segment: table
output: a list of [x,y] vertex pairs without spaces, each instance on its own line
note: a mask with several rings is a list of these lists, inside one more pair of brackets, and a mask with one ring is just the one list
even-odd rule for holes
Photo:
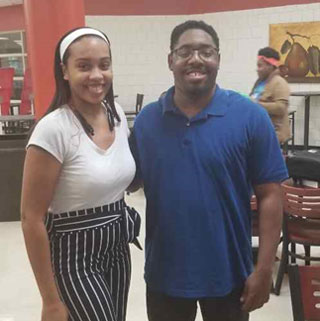
[[[27,133],[32,126],[35,121],[35,116],[33,115],[7,115],[5,116],[0,116],[0,135],[2,136],[15,134],[23,134]],[[4,132],[3,134],[2,130],[3,128]],[[2,124],[3,122],[3,126],[2,128]]]
[[309,130],[310,110],[310,101],[311,97],[318,96],[320,96],[320,91],[301,91],[299,92],[293,92],[292,91],[291,96],[299,96],[304,97],[305,101],[304,109],[304,145],[303,143],[304,149],[308,149],[309,143]]
[[35,116],[33,115],[11,115],[1,116],[0,114],[0,122],[13,121],[17,121],[30,120],[34,120],[35,118]]

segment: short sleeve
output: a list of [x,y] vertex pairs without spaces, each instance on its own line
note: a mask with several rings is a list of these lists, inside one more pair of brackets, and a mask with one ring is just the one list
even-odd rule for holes
[[274,182],[281,182],[288,177],[287,169],[284,160],[276,134],[270,118],[265,110],[259,106],[253,116],[251,121],[250,140],[249,167],[251,184],[255,185]]
[[62,164],[64,160],[66,155],[66,146],[65,139],[61,125],[58,120],[53,117],[49,114],[40,120],[35,127],[33,132],[28,142],[27,147],[34,145],[40,147],[48,152],[52,155]]

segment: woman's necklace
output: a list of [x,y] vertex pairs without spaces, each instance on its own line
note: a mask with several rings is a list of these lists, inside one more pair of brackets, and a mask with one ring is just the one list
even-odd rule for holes
[[80,122],[84,129],[86,133],[90,136],[94,136],[94,130],[93,128],[82,115],[77,109],[73,108],[73,106],[69,105],[71,108],[71,109]]
[[[94,131],[93,127],[89,124],[83,115],[70,103],[69,102],[69,106],[72,111],[74,114],[78,119],[83,127],[85,131],[89,137],[94,136]],[[108,103],[102,102],[102,107],[105,112],[106,116],[107,116],[108,122],[110,129],[114,127],[114,119],[112,111]]]

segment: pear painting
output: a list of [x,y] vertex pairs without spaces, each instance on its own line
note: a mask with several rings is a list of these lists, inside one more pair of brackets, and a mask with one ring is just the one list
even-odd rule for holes
[[286,73],[284,75],[289,82],[320,82],[320,22],[305,22],[301,23],[290,23],[270,25],[270,46],[279,51],[281,64],[286,69]]
[[306,50],[297,42],[294,42],[292,45],[290,50],[285,60],[285,64],[288,68],[288,76],[293,77],[302,77],[306,76],[309,71],[309,65],[308,54]]
[[311,71],[313,75],[317,75],[320,71],[319,67],[320,57],[320,51],[318,47],[313,45],[308,48],[308,54],[310,71]]

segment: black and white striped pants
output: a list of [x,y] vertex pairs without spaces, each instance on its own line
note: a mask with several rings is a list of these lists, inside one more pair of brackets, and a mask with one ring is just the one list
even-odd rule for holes
[[124,236],[127,223],[124,213],[125,204],[122,200],[102,207],[59,214],[48,214],[46,224],[49,236],[52,262],[56,283],[62,299],[69,312],[69,320],[78,321],[125,321],[126,309],[131,272],[131,266],[129,246]]

